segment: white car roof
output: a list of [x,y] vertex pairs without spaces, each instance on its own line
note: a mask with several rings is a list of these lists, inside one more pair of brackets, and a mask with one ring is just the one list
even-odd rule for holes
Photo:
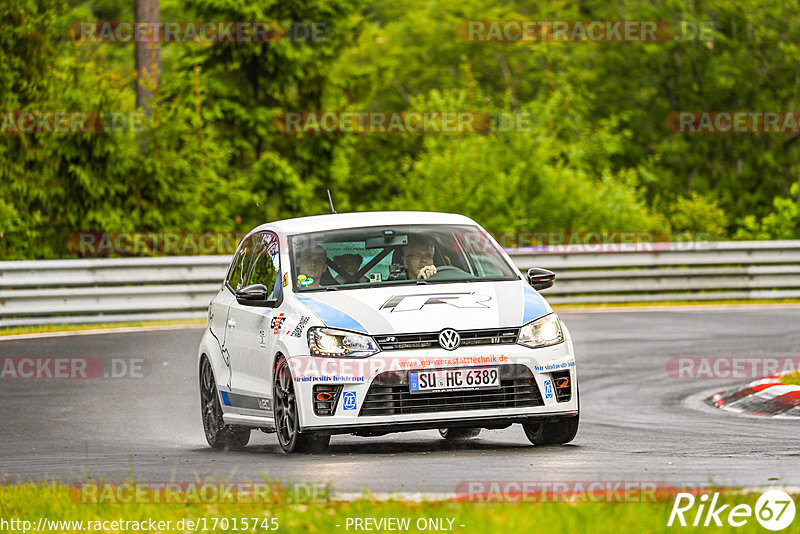
[[431,212],[399,211],[385,211],[379,212],[340,213],[281,220],[261,225],[252,231],[272,230],[284,235],[311,232],[351,228],[390,225],[405,225],[420,224],[443,225],[478,225],[473,220],[463,215]]

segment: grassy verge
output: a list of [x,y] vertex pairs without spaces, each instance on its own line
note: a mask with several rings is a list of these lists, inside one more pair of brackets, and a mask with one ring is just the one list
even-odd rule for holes
[[780,380],[785,384],[792,385],[796,385],[800,386],[800,372],[797,371],[781,376]]
[[188,325],[205,324],[206,319],[192,319],[188,320],[175,320],[105,323],[81,324],[61,324],[25,326],[0,328],[0,336],[16,335],[21,334],[78,331],[120,328],[153,326]]
[[[80,532],[101,531],[131,532],[134,528],[87,522],[123,521],[171,521],[169,526],[139,529],[143,531],[180,532],[196,530],[185,526],[186,519],[199,522],[198,532],[242,531],[247,532],[309,532],[316,533],[355,532],[354,520],[396,518],[409,521],[410,528],[399,531],[418,532],[417,521],[440,520],[444,531],[462,533],[585,532],[615,534],[657,532],[708,532],[708,527],[666,527],[675,497],[666,497],[655,502],[615,503],[585,502],[503,503],[375,501],[367,498],[348,502],[318,502],[301,504],[271,503],[162,504],[147,502],[128,504],[85,504],[66,487],[58,484],[22,485],[0,487],[0,510],[4,520],[17,519],[31,522],[33,532],[42,517],[50,521],[83,521],[81,525],[49,525],[39,532]],[[758,494],[724,494],[720,494],[720,504],[755,506]],[[764,531],[752,516],[744,528],[737,529],[727,526],[710,530],[747,532]],[[800,532],[800,520],[795,520],[783,533]],[[690,525],[697,511],[696,505],[686,516]],[[175,528],[180,520],[184,520],[183,528]],[[256,529],[252,528],[255,519],[260,526]],[[376,528],[370,530],[385,531],[389,529]],[[243,519],[250,524],[245,529]]]

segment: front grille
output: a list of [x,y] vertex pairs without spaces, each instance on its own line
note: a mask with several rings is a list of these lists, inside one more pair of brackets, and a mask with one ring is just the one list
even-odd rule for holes
[[468,410],[488,410],[504,408],[534,407],[543,405],[543,400],[531,372],[526,366],[518,364],[499,365],[501,387],[497,389],[486,389],[463,391],[447,391],[432,393],[411,393],[409,389],[409,371],[393,371],[380,374],[372,383],[362,404],[359,416],[380,416]]
[[559,371],[561,372],[552,373],[553,382],[555,386],[557,402],[568,402],[571,398],[571,380],[569,371]]
[[[342,390],[343,386],[341,385],[318,384],[313,387],[312,394],[312,398],[315,416],[331,416],[334,414],[338,400]],[[328,400],[320,400],[316,397],[321,393]]]
[[[374,336],[382,351],[383,350],[439,348],[438,332],[433,333],[409,334],[391,334]],[[502,329],[490,329],[458,331],[461,338],[461,346],[513,344],[517,341],[519,328],[506,328]]]

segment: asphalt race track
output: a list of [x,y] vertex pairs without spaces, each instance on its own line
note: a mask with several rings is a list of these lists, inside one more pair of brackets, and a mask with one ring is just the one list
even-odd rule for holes
[[216,452],[207,447],[202,433],[196,372],[196,350],[203,330],[199,328],[0,341],[0,357],[94,356],[108,364],[111,358],[144,359],[141,378],[78,380],[0,380],[0,477],[9,482],[56,479],[71,483],[91,478],[122,482],[132,476],[139,481],[193,481],[213,476],[215,480],[261,480],[262,475],[299,482],[331,482],[334,492],[387,491],[455,492],[458,483],[465,480],[540,481],[650,481],[678,484],[755,486],[774,483],[800,487],[800,422],[734,415],[700,405],[699,392],[718,390],[743,380],[677,380],[666,375],[666,361],[677,356],[800,357],[800,306],[656,311],[574,312],[561,314],[575,338],[582,406],[579,434],[570,446],[533,448],[518,425],[500,431],[484,431],[478,439],[449,447],[434,430],[366,438],[334,435],[327,455],[283,455],[274,436],[256,432],[244,452]]

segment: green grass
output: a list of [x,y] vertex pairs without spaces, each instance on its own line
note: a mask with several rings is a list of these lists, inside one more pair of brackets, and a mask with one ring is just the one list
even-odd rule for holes
[[780,379],[782,383],[790,385],[796,385],[800,386],[800,372],[796,371],[782,376]]
[[[221,532],[222,528],[212,529],[214,518],[228,518],[230,532],[232,518],[275,518],[281,532],[341,533],[355,531],[352,526],[346,530],[347,518],[410,518],[412,527],[407,531],[418,532],[414,525],[419,518],[453,518],[453,533],[509,533],[560,532],[609,534],[671,532],[709,532],[708,528],[666,527],[674,499],[670,496],[663,496],[655,502],[633,503],[599,503],[595,502],[569,503],[479,503],[448,501],[429,502],[377,501],[368,498],[347,502],[288,503],[280,492],[274,502],[251,504],[161,504],[149,502],[130,504],[84,504],[75,492],[71,495],[68,486],[52,483],[0,486],[0,518],[31,521],[35,527],[42,516],[50,520],[93,521],[119,520],[136,521],[172,521],[173,525],[182,519],[205,519],[209,531]],[[724,494],[720,496],[720,504],[755,504],[758,494]],[[711,528],[710,532],[765,532],[752,516],[745,527],[736,529],[731,527]],[[800,533],[800,519],[796,519],[783,533]],[[240,532],[265,532],[269,530],[243,530],[240,523]],[[64,532],[76,532],[75,527],[59,529]],[[131,532],[118,527],[117,532]],[[162,532],[179,532],[173,528]]]
[[63,324],[41,325],[24,326],[0,328],[0,336],[37,333],[64,332],[103,329],[152,326],[187,325],[205,324],[206,319],[198,319],[194,320],[175,320],[153,321],[126,322],[112,323],[76,324]]

